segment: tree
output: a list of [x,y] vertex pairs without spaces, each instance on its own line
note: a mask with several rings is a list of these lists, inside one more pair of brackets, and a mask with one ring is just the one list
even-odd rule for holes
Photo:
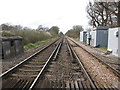
[[2,30],[7,31],[12,30],[14,27],[11,25],[7,23],[0,25],[2,26]]
[[39,25],[37,29],[38,30],[43,30],[43,26],[41,25]]
[[52,26],[48,31],[50,32],[52,36],[58,36],[59,32],[59,27],[57,26]]
[[0,25],[2,26],[2,30],[6,31],[15,30],[22,30],[22,26],[20,25],[11,25],[7,23]]
[[37,29],[38,30],[48,31],[50,29],[48,27],[44,27],[41,25],[39,25]]
[[59,35],[62,36],[64,35],[63,32],[60,32]]
[[83,29],[81,25],[74,25],[72,29],[68,30],[66,33],[67,36],[75,38],[79,38],[80,34],[80,31],[83,31]]
[[120,0],[118,3],[118,16],[117,14],[118,20],[118,25],[120,28]]
[[89,2],[88,6],[87,4],[87,9],[88,17],[90,20],[89,19],[89,24],[93,26],[93,27],[100,26],[105,26],[114,27],[118,26],[117,22],[118,16],[118,2],[95,2],[93,3]]

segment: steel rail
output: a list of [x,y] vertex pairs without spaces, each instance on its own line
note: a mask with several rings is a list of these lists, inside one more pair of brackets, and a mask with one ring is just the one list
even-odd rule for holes
[[73,57],[74,57],[74,56],[70,47],[68,43],[68,42],[67,40],[67,45],[71,58],[71,60],[74,64],[75,61]]
[[[71,51],[71,55],[73,55],[74,55],[78,62],[85,74],[91,85],[93,89],[97,89],[96,85],[95,85],[93,80],[92,80],[90,76],[87,72],[81,61],[75,52],[72,47],[68,42],[67,40],[67,42],[68,46],[67,44],[68,47]],[[74,54],[72,54],[72,53],[73,53]]]
[[0,78],[2,78],[6,76],[7,75],[12,72],[23,64],[27,61],[29,60],[41,52],[49,47],[53,44],[60,39],[60,38],[56,40],[51,43],[45,47],[36,52],[22,61],[11,68],[0,75]]
[[118,76],[120,79],[120,72],[108,64],[103,61],[99,58],[89,51],[80,46],[80,45],[68,37],[68,39],[72,41],[74,43],[79,47],[81,48],[94,57],[100,61],[98,62],[100,62],[105,65],[110,69],[112,70],[114,74]]
[[[29,88],[29,90],[32,90],[35,86],[37,82],[40,78],[44,72],[50,61],[52,60],[55,55],[55,58],[58,53],[62,44],[62,39],[61,42],[60,41],[58,45],[57,45],[52,53],[43,67],[33,82]],[[56,55],[56,53],[57,53],[57,54]]]

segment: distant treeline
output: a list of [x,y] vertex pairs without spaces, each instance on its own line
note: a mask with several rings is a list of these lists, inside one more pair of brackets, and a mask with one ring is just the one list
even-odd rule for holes
[[79,38],[80,36],[80,31],[83,31],[83,29],[81,25],[76,25],[74,26],[73,27],[73,28],[67,31],[65,35],[66,35],[73,38]]
[[59,34],[59,27],[57,26],[52,26],[50,29],[46,27],[44,27],[41,25],[39,25],[37,29],[31,29],[27,27],[23,27],[19,25],[15,25],[5,24],[0,25],[2,26],[2,36],[19,36],[23,37],[23,41],[24,45],[31,43],[33,43],[44,40],[57,37],[60,36],[61,32]]

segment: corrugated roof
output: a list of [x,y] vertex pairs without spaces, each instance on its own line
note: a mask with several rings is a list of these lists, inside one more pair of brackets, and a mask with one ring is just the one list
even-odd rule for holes
[[5,40],[19,40],[23,38],[20,36],[14,36],[6,37],[0,36],[0,39]]

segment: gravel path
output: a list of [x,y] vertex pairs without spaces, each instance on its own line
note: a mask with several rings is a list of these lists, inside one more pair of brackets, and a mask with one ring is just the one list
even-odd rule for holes
[[[80,58],[82,62],[85,66],[85,67],[90,74],[93,79],[93,80],[97,81],[98,84],[99,82],[100,87],[118,88],[118,86],[120,82],[118,81],[118,77],[112,72],[108,69],[107,68],[107,67],[99,62],[98,61],[98,60],[82,49],[74,44],[74,43],[69,40],[70,43],[72,44],[73,48],[77,54],[79,58]],[[86,48],[88,51],[89,49],[91,53],[93,51],[91,50],[86,47],[83,48]],[[83,47],[83,45],[82,44],[78,44],[81,45]]]
[[[107,55],[105,54],[107,51],[97,48],[94,48],[94,47],[83,44],[81,42],[77,41],[76,42],[81,46],[85,48],[83,49],[85,49],[92,53],[101,60],[108,64],[112,67],[120,72],[120,67],[119,69],[120,61],[119,62],[118,57],[115,56],[110,54],[111,55]],[[73,45],[74,47],[74,44]]]

